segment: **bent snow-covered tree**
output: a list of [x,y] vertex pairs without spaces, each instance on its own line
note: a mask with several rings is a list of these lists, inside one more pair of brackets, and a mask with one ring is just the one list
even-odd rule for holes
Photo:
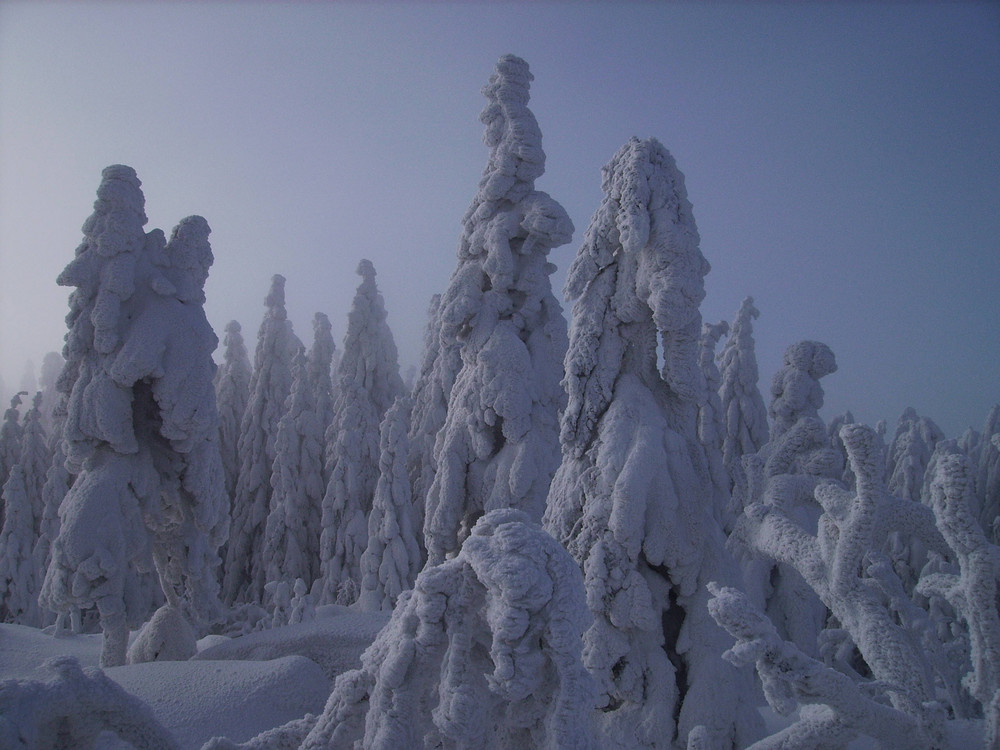
[[199,216],[183,219],[167,244],[161,231],[144,232],[144,201],[135,172],[127,166],[105,168],[94,212],[84,225],[84,241],[57,281],[72,287],[65,350],[66,364],[58,386],[69,397],[65,433],[68,468],[79,476],[61,504],[59,534],[52,544],[50,562],[41,596],[42,604],[55,612],[97,606],[104,634],[103,665],[124,664],[128,629],[146,618],[151,603],[138,575],[154,563],[165,597],[194,617],[211,617],[217,605],[216,550],[224,542],[228,527],[217,438],[218,420],[212,382],[215,367],[210,356],[218,342],[205,317],[203,288],[212,260],[207,222]]
[[566,324],[560,307],[551,290],[550,275],[556,269],[546,260],[550,250],[569,241],[574,228],[563,207],[544,192],[534,190],[534,181],[544,173],[545,160],[538,123],[527,106],[531,76],[526,62],[508,54],[500,59],[484,93],[489,101],[480,118],[486,127],[484,140],[491,152],[476,195],[464,218],[456,268],[440,304],[441,337],[439,357],[446,366],[454,349],[460,350],[461,364],[449,394],[446,420],[437,438],[434,451],[436,473],[427,495],[424,534],[429,560],[435,563],[456,552],[479,516],[493,509],[509,507],[524,510],[535,522],[542,518],[547,490],[559,459],[558,414],[566,399],[560,385],[562,359],[566,349]]
[[[729,639],[708,616],[706,583],[718,575],[737,583],[738,573],[713,508],[713,482],[697,429],[698,403],[704,392],[698,356],[704,277],[710,267],[698,248],[699,238],[682,177],[668,151],[656,141],[632,138],[603,170],[604,200],[592,220],[567,280],[567,296],[575,302],[564,382],[570,398],[562,419],[562,463],[553,480],[545,520],[546,528],[568,548],[584,571],[588,602],[595,619],[584,639],[584,661],[598,682],[601,717],[609,748],[658,748],[685,743],[692,729],[712,747],[746,746],[758,723],[750,704],[751,676],[721,661]],[[658,361],[658,338],[663,352],[662,367]]]

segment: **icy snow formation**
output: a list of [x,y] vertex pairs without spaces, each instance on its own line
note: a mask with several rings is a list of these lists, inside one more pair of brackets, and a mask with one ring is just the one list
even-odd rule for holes
[[32,526],[33,516],[30,498],[25,485],[25,472],[19,463],[14,465],[0,495],[5,511],[0,537],[0,622],[39,626],[41,617],[37,602],[38,590],[37,571],[33,554],[34,534]]
[[339,382],[334,419],[326,434],[327,451],[326,464],[329,479],[322,502],[320,550],[321,564],[320,603],[352,603],[356,597],[361,578],[360,561],[368,542],[367,516],[371,509],[379,472],[379,427],[387,411],[404,390],[399,371],[397,349],[388,323],[384,301],[376,285],[376,273],[371,261],[361,260],[357,270],[362,279],[353,301],[338,372]]
[[359,605],[366,610],[391,610],[402,592],[411,588],[423,562],[418,540],[419,531],[416,524],[407,469],[409,420],[412,406],[410,397],[399,397],[387,413],[380,430],[380,473],[368,522],[368,545],[361,558],[361,579]]
[[580,573],[570,555],[521,511],[503,508],[483,515],[455,557],[421,572],[414,589],[401,595],[390,621],[362,657],[362,668],[340,675],[324,711],[301,746],[302,750],[430,748],[442,747],[522,750],[526,748],[571,748],[583,750],[597,746],[592,727],[593,689],[580,657],[581,637],[589,622]]
[[262,556],[255,553],[261,547],[273,491],[270,480],[275,457],[275,442],[279,421],[292,384],[291,359],[301,346],[293,331],[285,309],[285,278],[275,274],[265,303],[267,310],[259,330],[249,400],[241,423],[238,451],[240,462],[239,474],[233,499],[232,528],[226,555],[223,589],[225,600],[230,603],[241,601],[260,603],[266,578],[265,563]]
[[128,626],[142,623],[149,610],[151,593],[136,575],[154,564],[165,596],[195,618],[211,618],[217,609],[217,550],[229,532],[217,439],[218,420],[212,383],[215,367],[210,356],[218,342],[205,317],[203,286],[213,259],[208,241],[209,227],[201,216],[182,219],[166,243],[160,230],[144,233],[144,200],[134,170],[118,165],[105,168],[93,214],[83,226],[85,239],[57,282],[72,287],[65,350],[66,364],[58,385],[69,401],[65,426],[66,467],[79,475],[60,506],[60,531],[51,548],[52,559],[42,590],[42,605],[60,613],[97,605],[105,635],[104,665],[123,664]]
[[[13,467],[20,460],[21,438],[23,429],[20,423],[19,407],[21,403],[21,396],[26,394],[22,392],[14,395],[11,399],[9,408],[5,411],[3,421],[0,425],[0,488],[5,484]],[[0,520],[2,520],[2,513],[0,513]]]
[[[566,324],[548,279],[555,268],[546,260],[550,250],[569,241],[574,227],[563,207],[545,193],[534,190],[534,181],[543,174],[545,161],[538,124],[527,105],[531,75],[524,60],[509,55],[502,57],[483,92],[489,102],[480,117],[486,127],[484,141],[491,151],[476,195],[464,217],[458,253],[458,265],[441,300],[440,378],[437,388],[448,395],[447,417],[434,447],[435,474],[427,495],[424,534],[429,560],[436,563],[455,553],[479,516],[495,508],[520,508],[536,521],[541,519],[550,481],[559,459],[557,414],[566,400],[560,385],[561,362],[566,346]],[[462,361],[449,393],[447,382],[456,348]]]
[[803,417],[818,418],[818,412],[823,404],[823,390],[818,381],[823,377],[836,371],[837,367],[833,353],[825,343],[812,341],[802,341],[788,347],[784,355],[782,369],[775,374],[771,387],[772,401],[768,415],[773,419],[772,440],[779,437]]
[[944,435],[940,428],[929,418],[919,416],[913,408],[907,408],[899,419],[896,430],[888,451],[887,460],[888,489],[893,495],[910,499],[916,502],[920,502],[924,481],[924,474],[938,441],[944,440]]
[[[856,424],[844,426],[840,434],[848,452],[858,488],[853,494],[834,481],[815,486],[814,494],[823,511],[814,533],[802,526],[783,504],[758,502],[748,505],[731,538],[795,569],[839,622],[842,636],[851,638],[877,682],[871,687],[919,728],[920,742],[906,746],[941,746],[943,727],[940,705],[932,702],[935,697],[933,667],[925,647],[908,627],[909,600],[888,560],[881,553],[891,532],[916,536],[930,550],[946,556],[949,550],[934,523],[933,514],[924,505],[889,495],[886,489],[884,449],[880,438],[871,428]],[[800,421],[795,430],[814,421],[808,417]]]
[[[546,528],[567,547],[585,573],[588,605],[595,618],[584,639],[584,661],[598,683],[600,713],[609,748],[658,748],[676,740],[683,744],[693,728],[713,747],[744,745],[756,730],[758,721],[748,702],[753,685],[748,670],[737,671],[721,659],[729,638],[708,616],[706,583],[719,576],[736,584],[740,573],[727,551],[713,496],[715,488],[697,429],[697,412],[706,390],[698,359],[703,279],[710,267],[698,248],[699,239],[681,175],[668,151],[656,141],[632,139],[620,149],[603,171],[604,200],[595,214],[568,276],[567,296],[575,301],[564,383],[569,395],[561,430],[563,461],[553,480],[545,518]],[[662,368],[657,355],[658,336],[663,350]]]

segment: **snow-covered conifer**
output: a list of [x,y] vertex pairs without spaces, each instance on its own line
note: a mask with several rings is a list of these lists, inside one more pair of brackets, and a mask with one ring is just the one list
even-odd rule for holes
[[[22,402],[21,396],[28,395],[24,392],[19,392],[11,398],[9,408],[5,410],[3,420],[0,424],[0,488],[5,484],[13,467],[19,462],[20,458],[23,428],[20,422],[19,408]],[[2,512],[0,512],[0,523],[2,523]]]
[[62,434],[66,416],[66,395],[56,392],[53,396],[59,401],[52,414],[53,433],[50,439],[51,460],[46,472],[41,494],[42,506],[38,534],[33,551],[36,567],[39,572],[39,584],[45,575],[51,558],[51,546],[59,532],[59,508],[72,483],[72,478],[66,468],[65,443]]
[[38,590],[37,571],[32,552],[34,543],[33,510],[25,484],[25,473],[20,463],[14,465],[0,495],[6,510],[0,536],[0,622],[36,626],[40,624],[41,614],[37,601]]
[[[546,528],[567,547],[584,571],[588,604],[595,621],[584,637],[584,661],[598,682],[600,715],[610,748],[655,748],[684,742],[695,727],[715,747],[745,746],[759,723],[748,701],[752,675],[735,670],[721,659],[729,638],[708,616],[706,583],[718,575],[738,584],[739,570],[725,547],[725,538],[713,506],[713,482],[697,430],[697,412],[705,387],[698,361],[703,279],[710,267],[698,248],[699,238],[682,177],[668,151],[656,141],[632,138],[603,170],[604,200],[594,216],[567,279],[567,295],[574,303],[565,381],[570,401],[562,418],[563,461],[553,481],[545,518]],[[657,354],[658,336],[663,352],[662,369]]]
[[361,574],[359,602],[363,610],[391,610],[402,592],[411,588],[423,562],[418,542],[419,530],[416,524],[407,470],[409,421],[412,404],[409,397],[400,397],[387,413],[381,427],[380,438],[380,473],[368,522],[368,545],[361,558]]
[[422,571],[413,590],[402,594],[391,619],[362,658],[362,667],[340,675],[325,709],[302,744],[300,750],[357,747],[376,749],[454,747],[504,750],[608,747],[598,742],[592,722],[593,684],[581,662],[581,637],[589,621],[580,572],[566,551],[522,512],[506,508],[488,513],[479,520],[456,557]]
[[259,330],[248,403],[242,419],[238,444],[240,467],[233,499],[232,523],[226,556],[223,589],[224,599],[230,603],[242,601],[260,604],[266,579],[264,562],[259,553],[262,543],[273,492],[270,479],[276,453],[275,446],[278,424],[292,384],[291,361],[300,344],[293,331],[285,309],[285,277],[275,274],[265,302],[267,310]]
[[357,269],[362,281],[357,290],[348,319],[348,327],[339,367],[339,386],[333,421],[328,429],[326,465],[329,478],[322,504],[322,532],[320,542],[322,584],[320,602],[347,601],[360,585],[360,559],[367,545],[367,516],[370,511],[379,474],[379,426],[390,406],[403,391],[396,347],[388,324],[384,302],[375,282],[375,269],[369,260],[362,260]]
[[105,635],[102,664],[123,664],[129,627],[144,620],[152,603],[138,576],[155,564],[164,595],[193,617],[212,616],[216,601],[216,551],[228,532],[219,455],[211,354],[218,342],[204,315],[204,286],[212,260],[208,224],[199,216],[181,220],[167,244],[161,231],[144,232],[144,201],[134,169],[118,165],[105,168],[93,214],[84,225],[84,242],[57,281],[72,287],[64,369],[58,387],[69,398],[65,429],[66,467],[80,474],[60,506],[60,527],[42,591],[42,604],[57,613],[96,605]]
[[[313,323],[314,339],[307,357],[306,373],[314,391],[317,417],[324,448],[322,455],[326,456],[325,443],[325,434],[333,420],[334,410],[334,390],[332,382],[332,366],[336,349],[333,339],[331,322],[326,314],[317,311],[314,316]],[[324,488],[328,477],[324,466],[323,470]]]
[[924,482],[924,473],[937,443],[945,438],[943,432],[930,418],[918,416],[914,408],[910,407],[900,416],[894,436],[888,450],[887,461],[888,489],[892,494],[919,502]]
[[1000,432],[1000,404],[996,404],[989,413],[982,432],[981,443],[978,459],[978,470],[975,486],[980,508],[979,517],[980,523],[993,543],[1000,543],[1000,447],[995,438]]
[[429,559],[436,563],[455,553],[480,514],[499,508],[521,508],[536,522],[541,519],[551,478],[559,461],[558,414],[566,400],[560,384],[561,363],[566,347],[566,324],[551,288],[550,275],[556,269],[546,260],[550,250],[569,241],[574,227],[563,207],[545,193],[534,190],[534,181],[544,173],[545,160],[538,123],[527,106],[531,76],[526,62],[509,54],[501,58],[484,92],[488,102],[480,117],[486,128],[484,140],[491,152],[473,202],[465,215],[458,253],[458,265],[440,302],[441,337],[439,359],[447,370],[454,347],[458,346],[462,363],[448,397],[447,419],[437,438],[434,453],[436,473],[427,495],[424,534]]
[[771,387],[772,401],[768,412],[773,421],[771,440],[777,439],[804,417],[818,418],[818,411],[822,407],[824,392],[818,381],[823,377],[836,371],[837,367],[833,353],[825,343],[812,341],[802,341],[788,347],[783,358],[783,366],[774,376]]
[[39,388],[42,393],[41,409],[42,413],[42,424],[47,433],[53,435],[55,425],[53,414],[59,400],[57,388],[57,382],[64,363],[62,355],[57,352],[49,352],[44,356],[39,381]]
[[38,537],[43,511],[43,490],[47,472],[51,465],[52,458],[49,447],[49,440],[42,423],[42,392],[38,391],[34,396],[31,409],[25,414],[22,433],[20,463],[24,473],[25,490],[28,497],[32,515],[32,530],[33,540]]
[[768,441],[769,433],[766,408],[758,387],[758,371],[752,321],[760,315],[751,297],[746,297],[742,302],[732,324],[725,346],[719,356],[721,378],[719,393],[724,416],[725,434],[723,445],[724,462],[732,477],[736,478],[742,474],[740,462],[742,456],[754,454]]
[[319,576],[319,543],[322,500],[325,488],[323,480],[323,433],[316,401],[316,393],[304,352],[300,351],[292,361],[292,388],[279,421],[275,446],[275,458],[270,479],[273,491],[271,510],[267,518],[261,554],[268,582],[288,582],[302,577],[309,585]]
[[252,372],[239,321],[233,320],[227,324],[223,340],[224,352],[223,363],[216,374],[216,394],[219,417],[219,443],[225,480],[226,495],[232,502],[239,472],[238,445],[242,420],[249,397],[249,390]]

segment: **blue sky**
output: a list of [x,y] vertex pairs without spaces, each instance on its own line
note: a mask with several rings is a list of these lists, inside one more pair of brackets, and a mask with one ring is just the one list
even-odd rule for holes
[[577,227],[573,243],[554,251],[556,293],[600,197],[600,168],[631,135],[655,136],[671,151],[684,174],[711,271],[702,311],[706,320],[731,319],[744,295],[753,295],[762,315],[755,326],[764,395],[786,345],[805,338],[826,341],[836,353],[841,370],[825,379],[828,418],[849,408],[862,421],[895,420],[908,404],[935,419],[950,436],[981,423],[1000,393],[1000,8],[996,3],[706,3],[66,3],[0,2],[0,372],[9,390],[20,381],[25,362],[61,347],[67,292],[53,283],[78,244],[104,165],[129,163],[142,179],[150,225],[168,231],[193,212],[209,219],[216,262],[207,286],[209,318],[218,332],[238,318],[252,349],[271,274],[286,275],[289,312],[299,336],[310,340],[312,312],[327,312],[340,342],[363,256],[375,264],[404,367],[418,362],[428,299],[445,287],[454,266],[461,216],[472,199],[488,153],[481,142],[481,88],[504,52],[524,56],[535,75],[531,105],[543,133],[548,172],[536,184],[565,206]]

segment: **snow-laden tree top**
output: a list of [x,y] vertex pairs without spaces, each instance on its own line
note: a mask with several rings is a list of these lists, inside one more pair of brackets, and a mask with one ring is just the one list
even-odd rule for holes
[[570,397],[562,425],[562,440],[579,457],[591,442],[597,422],[609,405],[619,373],[631,371],[649,384],[656,379],[656,334],[662,339],[663,359],[660,375],[670,395],[692,404],[699,394],[698,350],[701,322],[699,306],[704,297],[704,278],[711,267],[699,250],[699,237],[682,177],[671,155],[657,140],[633,138],[618,151],[603,171],[604,199],[589,226],[582,246],[569,270],[565,296],[574,301],[574,319],[580,319],[567,360],[566,387]]

